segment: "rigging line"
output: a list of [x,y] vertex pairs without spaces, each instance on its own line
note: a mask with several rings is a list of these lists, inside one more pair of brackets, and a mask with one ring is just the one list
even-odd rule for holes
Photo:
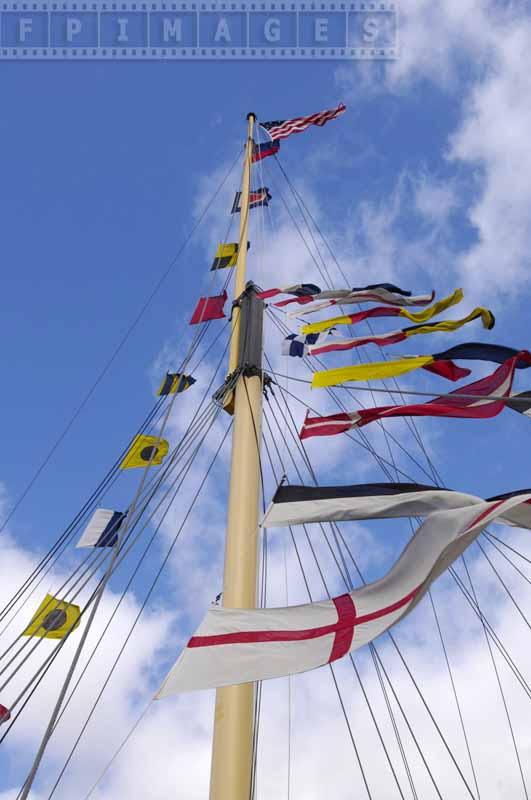
[[[376,661],[373,654],[372,656],[373,661],[376,670],[395,733],[397,737],[397,743],[403,760],[404,766],[412,791],[413,797],[416,798],[417,796],[408,762],[405,753],[392,709],[389,703],[385,686],[381,681]],[[352,654],[350,652],[349,657],[359,682],[383,748],[397,785],[399,792],[403,798],[402,791],[392,763],[378,725],[375,718],[359,674]],[[348,576],[348,584],[343,575],[343,579],[348,589],[352,588],[352,582],[341,551],[335,535],[334,526],[331,525],[334,535],[335,540]],[[317,480],[310,462],[304,447],[302,447],[303,457],[313,479],[317,486]],[[341,569],[321,523],[320,527],[341,575]],[[286,402],[286,407],[290,413],[289,405]],[[297,474],[301,480],[300,474],[296,467]]]
[[[304,210],[301,206],[299,193],[295,189],[282,168],[282,171],[287,180],[299,209],[300,213],[306,224],[308,231],[328,277],[329,283],[332,286],[332,279],[323,255],[320,250],[319,246],[315,239],[310,225],[304,214]],[[391,448],[386,433],[386,428],[383,421],[379,420],[378,425],[383,432],[387,448],[391,458]],[[360,363],[362,363],[362,357],[360,352],[356,349],[356,354]],[[388,359],[381,347],[379,349],[384,359]],[[367,380],[367,387],[371,390],[371,383]],[[369,321],[367,321],[369,328],[372,333],[372,328]],[[373,404],[375,404],[374,394],[370,393],[373,399]],[[348,326],[352,336],[353,335],[351,326]],[[408,419],[408,428],[412,429]],[[395,379],[395,384],[398,389],[398,385]],[[385,388],[386,382],[382,381]],[[358,308],[362,307],[358,303]],[[307,209],[304,203],[304,209]],[[347,280],[345,275],[343,279]],[[313,222],[313,217],[310,216]],[[322,239],[322,234],[320,234]],[[418,439],[418,434],[416,438]]]
[[401,713],[407,727],[426,769],[437,794],[440,800],[444,800],[443,799],[437,784],[418,741],[410,724],[409,719],[402,706],[393,685],[390,680],[388,673],[384,665],[377,648],[372,642],[370,646],[371,647],[386,679],[388,683],[396,703]]
[[[493,400],[507,403],[508,402],[520,404],[529,403],[525,398],[518,398],[518,396],[482,395],[483,394],[471,395],[459,392],[454,394],[446,393],[425,392],[408,389],[392,390],[394,389],[380,389],[374,386],[370,390],[366,387],[360,386],[356,386],[356,391],[370,391],[384,393],[399,394],[421,396],[443,398],[459,396],[465,399],[486,400]],[[289,380],[293,380],[307,384],[312,384],[311,380],[290,376]],[[333,389],[341,389],[352,390],[353,387],[346,386],[342,384],[336,384]],[[277,377],[286,378],[286,375],[274,371],[271,373]]]
[[[120,551],[120,547],[125,538],[130,522],[130,517],[126,517],[123,532],[119,533],[112,557],[95,596],[91,610],[65,679],[32,766],[24,784],[22,788],[21,800],[26,800],[32,786],[49,741],[52,735],[55,722],[59,713],[91,627],[106,587],[111,575],[112,569]],[[143,471],[136,494],[129,512],[132,516],[135,510],[157,450],[154,448],[149,461]],[[177,396],[177,392],[168,405],[167,411],[161,423],[157,446],[161,441]]]
[[[24,600],[14,612],[0,633],[1,637],[27,604],[42,583],[70,544],[76,530],[74,530],[68,541],[64,543],[59,551],[52,560],[42,572],[41,576],[34,585],[33,589],[29,593]],[[56,594],[60,593],[74,578],[87,562],[91,560],[93,565],[98,558],[98,550],[91,553],[87,554],[56,592]],[[97,498],[100,503],[120,475],[116,474],[104,493]],[[164,469],[169,473],[177,463],[170,455],[170,460]],[[0,656],[0,661],[14,644],[16,640]],[[146,497],[148,492],[155,481],[150,482],[145,494]],[[71,591],[78,581],[70,587]],[[38,575],[34,577],[37,579]]]
[[528,563],[531,564],[531,559],[530,559],[521,553],[513,547],[503,540],[497,537],[489,531],[486,535],[490,540],[494,540],[501,544],[506,548],[513,552]]
[[[467,782],[442,733],[429,707],[426,702],[422,693],[411,673],[410,677],[413,683],[432,720],[432,721],[444,744],[452,760],[472,797],[473,796]],[[409,671],[409,668],[406,663],[404,657],[390,632],[387,632],[407,670]],[[351,557],[362,582],[366,584],[362,574],[353,557],[349,549],[348,551]],[[339,526],[334,526],[336,527],[343,542],[344,542],[344,538],[339,530]],[[352,581],[350,586],[346,583],[348,591],[351,587]]]
[[[28,701],[40,683],[63,645],[65,640],[62,640],[51,654],[48,658],[49,662],[42,676],[28,698],[24,703],[20,711],[15,719],[16,720],[27,704]],[[18,703],[26,691],[36,679],[46,664],[46,659],[37,672],[29,682],[23,691],[11,705],[12,710]],[[13,721],[4,735],[0,740],[0,744],[3,741],[14,723],[14,719]],[[92,601],[93,597],[87,602],[87,606],[81,611],[81,617],[83,615]],[[69,698],[68,702],[69,702],[73,693],[77,687],[77,683]],[[164,496],[167,497],[172,487],[170,487]],[[175,478],[173,485],[174,485],[179,478]],[[156,510],[160,507],[161,503],[160,503]]]
[[[113,573],[117,569],[136,543],[140,536],[159,509],[170,490],[168,490],[151,514],[139,532],[137,532],[135,540],[131,543],[125,552],[121,552]],[[43,638],[39,638],[30,651],[18,665],[2,686],[0,688],[0,692],[5,687],[39,646],[42,644]],[[95,574],[98,568],[95,568],[76,594],[71,599],[72,601],[89,582]],[[11,706],[12,709],[19,701],[34,679],[34,677],[27,685],[22,693]],[[131,535],[140,518],[139,516],[132,525],[130,529]],[[29,637],[23,647],[19,649],[17,655],[22,651],[27,644],[31,643],[32,639]],[[187,467],[183,467],[181,473],[179,473],[174,482],[178,480],[179,476]],[[141,514],[145,509],[152,498],[149,498]],[[91,599],[84,610],[85,612],[92,601]],[[45,660],[45,664],[47,659],[52,658],[50,653]],[[8,665],[11,664],[14,659],[11,659]],[[213,407],[214,414],[217,408]],[[154,487],[156,492],[158,487]],[[57,607],[58,603],[53,604]],[[123,541],[124,546],[126,540]],[[49,603],[52,605],[53,601]]]
[[482,546],[480,542],[476,539],[476,544],[491,567],[494,573],[505,590],[511,601],[517,610],[527,627],[531,630],[531,624],[511,592]]
[[[436,472],[422,441],[418,433],[417,429],[415,425],[412,427],[410,423],[408,426],[412,431],[424,454],[430,466],[435,480],[436,480]],[[277,163],[281,169],[287,181],[291,183],[288,178],[285,172],[281,166],[277,158]],[[330,247],[326,241],[325,241],[324,237],[321,232],[321,237],[327,246],[330,252],[332,252]],[[335,256],[333,256],[340,271],[344,275]],[[395,380],[394,382],[398,389],[398,382]],[[346,276],[344,276],[344,277],[346,281]],[[359,356],[360,360],[361,362],[361,357]],[[461,717],[461,713],[459,710],[460,715]],[[408,419],[408,423],[410,422]],[[475,773],[474,778],[475,780]],[[384,356],[385,359],[385,353]],[[387,442],[387,436],[386,439]],[[466,732],[465,735],[466,738]],[[473,765],[472,768],[473,771]]]
[[[183,435],[180,442],[175,448],[168,465],[163,471],[161,475],[156,477],[151,482],[151,486],[154,486],[151,496],[148,496],[149,492],[145,495],[149,497],[144,505],[143,509],[139,511],[137,518],[131,524],[131,515],[129,518],[129,526],[131,530],[135,527],[158,488],[162,483],[167,475],[170,474],[170,470],[174,468],[175,464],[175,455],[182,457],[183,446],[182,446],[185,441],[187,436],[193,428],[196,420],[193,418],[188,428]],[[229,345],[231,336],[219,360],[210,382],[196,411],[196,416],[210,391],[223,360],[226,351]],[[99,565],[107,558],[108,554],[104,553],[100,559],[99,564],[96,564],[96,568],[92,572],[90,576],[76,593],[70,600],[73,600],[87,584],[90,579],[95,573]],[[140,534],[138,534],[132,546],[131,544],[128,549],[119,559],[117,566],[122,562],[124,557],[126,556],[138,539]],[[38,639],[37,643],[33,647],[29,655],[42,643],[42,639]],[[202,412],[205,420],[205,413],[209,413],[209,410],[214,406],[208,406],[206,412]],[[20,652],[25,646],[31,642],[29,638],[19,651]],[[191,443],[192,442],[188,442],[184,450],[188,449]],[[140,533],[144,530],[150,519],[141,530]],[[88,570],[85,570],[81,578],[86,574]],[[177,395],[174,395],[173,401],[174,403]],[[61,589],[64,589],[65,584],[62,585]],[[81,580],[78,578],[77,583]],[[194,430],[194,437],[196,433]],[[20,639],[21,635],[17,638]],[[27,660],[28,656],[24,659]],[[9,663],[12,663],[12,659]]]
[[121,339],[102,369],[63,430],[23,491],[19,496],[4,519],[0,528],[0,534],[2,532],[33,486],[59,446],[107,373],[147,310],[154,298],[165,281],[205,217],[211,206],[235,167],[240,157],[239,152],[228,171],[185,237],[177,252],[172,258],[168,266],[155,285],[152,291]]
[[531,584],[531,579],[523,572],[519,568],[501,549],[493,540],[502,541],[497,539],[488,532],[485,536],[486,541],[508,562],[515,570],[527,583]]
[[[392,440],[395,444],[418,468],[431,481],[431,476],[422,465],[400,442],[388,429],[383,427],[384,435]],[[343,410],[347,411],[340,398],[336,396],[331,386],[326,388],[327,393]],[[350,389],[350,394],[355,402],[362,408],[367,408],[355,394],[355,389]],[[370,446],[370,441],[361,428],[357,428],[357,432],[360,438]],[[308,358],[304,358],[303,363],[307,366],[310,371],[315,372]],[[272,318],[279,327],[279,321],[271,314],[271,320]],[[308,408],[311,410],[307,403],[306,406]],[[284,329],[289,332],[288,328]],[[320,359],[316,359],[321,363]]]
[[[210,474],[216,460],[225,442],[232,425],[231,419],[189,507],[175,536],[151,584],[142,604],[99,693],[96,698],[84,723],[55,782],[49,795],[48,800],[53,796],[89,723],[117,665],[156,586],[166,566],[183,529]],[[175,499],[179,486],[174,493],[152,537],[152,541],[160,528]],[[122,595],[121,602],[136,573],[132,577]],[[222,411],[218,408],[217,415]]]
[[[354,660],[352,654],[349,654],[350,660],[360,686],[378,736],[382,745],[386,757],[393,776],[397,785],[398,790],[402,798],[404,797],[401,787],[382,735],[378,724],[375,717],[362,681]],[[338,562],[327,538],[322,525],[320,525],[324,537],[331,551],[339,571],[342,575]],[[275,440],[271,433],[274,445],[278,456],[279,452]],[[323,577],[323,585],[324,585],[329,597],[331,596]],[[405,767],[406,771],[410,770],[406,760]],[[306,537],[309,539],[306,527],[304,526]],[[280,462],[285,475],[285,466]],[[279,427],[278,422],[273,414],[277,427]],[[300,480],[300,474],[295,464],[295,466]],[[413,788],[414,797],[416,793]],[[399,746],[401,747],[401,742],[399,742]],[[312,472],[310,464],[310,470]]]
[[327,278],[307,241],[300,227],[283,195],[274,183],[272,185],[279,196],[283,205],[287,212],[303,243],[311,259],[314,263],[321,277],[330,290],[332,286]]
[[[421,440],[421,447],[432,472],[435,482],[440,481],[444,486],[444,483],[440,475],[436,469]],[[470,749],[468,746],[468,738],[463,724],[462,726],[463,734],[467,743],[467,749],[471,766],[474,781],[477,789],[477,784],[476,775],[471,758]],[[454,694],[458,708],[458,712],[460,720],[463,719],[457,696]],[[506,586],[500,578],[502,585],[506,590],[514,604],[514,599]],[[449,662],[447,662],[451,682],[453,687],[454,683],[450,668]],[[488,560],[488,558],[481,547],[481,545],[477,542],[480,549]],[[502,694],[502,699],[504,703],[506,707],[505,699]],[[489,642],[489,650],[491,653],[492,659],[493,657]],[[493,666],[495,670],[496,668],[493,660]],[[499,682],[500,690],[501,688],[501,682]],[[513,742],[515,746],[515,748],[517,743]],[[499,575],[495,570],[495,574]],[[519,609],[520,613],[522,614],[521,610]],[[441,639],[442,637],[442,630],[441,633]],[[517,753],[517,759],[518,757],[518,751]],[[512,735],[512,728],[511,733]]]
[[[374,455],[375,451],[368,439],[363,439],[359,440],[347,432],[343,434],[359,447]],[[302,405],[307,409],[312,411],[315,413],[320,413],[310,406],[306,400],[303,400],[288,390],[284,389],[280,384],[277,384],[283,392],[291,397]],[[381,455],[377,455],[378,460],[383,464],[392,468],[393,465],[382,456]],[[401,475],[407,478],[410,478],[406,473],[399,469]],[[386,473],[390,480],[391,478],[391,473],[387,471]]]
[[[152,698],[142,712],[115,752],[110,760],[92,787],[82,800],[89,800],[95,790],[129,741],[144,718],[154,703],[154,698]],[[15,800],[19,800],[18,796]]]
[[[333,260],[346,285],[348,285],[348,278],[328,241],[305,203],[303,198],[289,178],[280,161],[275,154],[277,165],[284,176],[292,192],[302,207],[313,224],[317,232]],[[406,418],[406,424],[412,433],[427,459],[427,454],[423,443],[414,420]],[[374,329],[369,319],[364,321],[372,335],[374,333]],[[383,348],[378,344],[378,349],[385,361],[388,357]],[[321,257],[325,269],[331,280],[332,280],[324,258],[321,253]],[[397,389],[400,389],[397,379],[393,377],[393,382]],[[308,230],[311,230],[309,222],[306,220]],[[382,430],[386,431],[383,423],[381,423]],[[314,239],[316,248],[319,252],[319,248]],[[361,304],[357,304],[358,309],[362,308]],[[385,388],[387,385],[384,380],[382,382]]]
[[135,569],[126,586],[123,590],[113,612],[106,625],[104,630],[94,648],[68,699],[65,703],[57,722],[59,722],[72,698],[72,697],[98,648],[102,641],[128,590],[155,538],[178,492],[182,486],[191,467],[200,449],[217,418],[217,413],[212,418],[193,454],[190,456],[185,468],[172,482],[165,494],[161,502],[157,507],[157,511],[173,490],[173,495],[169,502],[169,505],[159,521]]
[[[27,587],[55,552],[68,538],[74,528],[78,526],[82,518],[87,514],[94,503],[96,502],[102,491],[117,471],[118,466],[128,449],[129,444],[123,451],[119,458],[113,464],[103,479],[85,502],[81,509],[63,532],[58,539],[41,560],[19,588],[13,597],[0,611],[0,621],[4,618],[6,610],[9,612],[11,603],[19,594],[24,592]],[[145,428],[153,418],[161,404],[162,397],[150,411],[135,435],[142,433]]]
[[[417,795],[411,771],[396,722],[392,708],[390,704],[385,685],[382,680],[378,664],[373,653],[371,654],[377,676],[396,737],[398,746],[412,793],[415,799]],[[310,460],[302,443],[295,437],[296,446],[301,446],[303,457],[311,476],[316,484],[317,482]],[[283,396],[284,403],[292,423],[294,429],[296,430],[296,426],[289,405]],[[351,653],[349,655],[354,671],[357,673],[357,668]],[[377,728],[385,752],[385,745],[383,741],[378,727]],[[362,690],[365,695],[365,690],[359,678]],[[280,412],[283,417],[284,415],[277,400]],[[334,531],[334,536],[337,546],[339,547],[336,536]],[[392,770],[394,775],[394,770],[393,765],[389,762]],[[369,705],[369,710],[372,716],[372,709]],[[293,438],[293,432],[288,426],[288,427]],[[400,793],[402,791],[397,779]],[[335,526],[331,526],[333,531]]]
[[[328,663],[343,715],[358,764],[369,800],[372,800],[372,795],[369,788],[362,763],[353,733],[340,690],[332,665]],[[311,602],[313,602],[307,579],[294,538],[292,533],[292,538],[296,550],[297,556],[309,597]],[[264,444],[270,463],[273,474],[276,480],[276,476],[273,464],[265,435],[263,438]],[[266,420],[266,415],[263,416]]]
[[501,680],[490,642],[483,619],[483,614],[480,609],[475,587],[472,582],[467,562],[463,553],[462,561],[475,601],[479,611],[480,619],[488,648],[505,712],[519,771],[526,800],[528,800],[528,793],[517,744]]
[[469,741],[465,725],[460,703],[446,646],[431,589],[428,594],[440,639],[442,649],[447,667],[453,693],[459,717],[461,727],[471,769],[477,797],[479,800],[481,796],[478,783],[476,771],[474,765]]
[[[386,437],[390,438],[403,453],[408,456],[423,473],[431,480],[431,476],[417,460],[400,442],[387,428],[382,428]],[[272,313],[270,307],[269,310],[270,317],[282,333],[282,327],[285,333],[289,333],[290,329]],[[332,387],[326,387],[327,394],[335,400],[345,411],[347,410],[340,399],[335,394]],[[349,393],[357,404],[362,408],[367,408],[356,395],[354,389],[349,387],[343,387],[349,389]],[[316,372],[315,368],[313,367],[309,358],[305,357],[302,361],[311,372]],[[321,359],[314,357],[320,365],[325,366]],[[371,392],[371,396],[374,397],[374,392]],[[361,429],[358,430],[362,439],[361,433]]]
[[[110,477],[110,481],[102,489],[99,494],[94,500],[92,504],[72,529],[60,548],[46,566],[34,571],[32,580],[26,581],[27,585],[23,591],[19,591],[17,596],[13,597],[11,604],[7,603],[4,618],[22,597],[25,591],[29,589],[33,582],[34,587],[19,607],[14,612],[0,633],[2,635],[22,610],[42,582],[49,573],[60,557],[65,551],[79,527],[79,525],[88,515],[98,501],[102,501],[106,494],[118,478],[120,474],[116,469]],[[61,592],[89,560],[94,564],[98,557],[98,553],[89,553],[75,569],[57,591]],[[116,463],[117,465],[122,460],[130,445],[128,445]],[[0,660],[10,650],[17,640],[5,651],[0,656]],[[172,465],[172,457],[171,455],[168,467]],[[41,574],[40,580],[36,580]],[[151,485],[154,481],[147,484]]]
[[475,601],[456,571],[450,566],[449,571],[452,577],[461,590],[463,595],[478,618],[479,619],[483,618],[488,633],[491,639],[504,659],[520,685],[530,700],[531,698],[531,689],[495,630]]
[[[469,759],[472,774],[478,798],[480,796],[475,769],[473,764],[470,747],[459,700],[457,693],[449,660],[447,655],[445,643],[436,612],[432,594],[430,589],[429,593],[431,604],[436,621],[448,671],[451,686],[456,704],[458,715],[466,745],[467,752]],[[398,482],[400,482],[399,470],[396,465],[392,450],[388,447],[390,457],[394,466]],[[434,481],[437,482],[437,473],[427,453],[424,450],[427,460],[431,467]],[[373,450],[372,454],[379,464],[380,462],[377,453]],[[412,535],[414,532],[413,521],[409,519]],[[331,525],[332,530],[339,530],[337,525]],[[386,430],[382,427],[386,441],[387,439]],[[337,542],[338,550],[342,552]],[[383,469],[384,473],[388,471]]]
[[[288,677],[288,731],[287,782],[287,800],[290,800],[291,790],[291,774],[292,724],[292,687],[291,674]],[[282,541],[283,547],[284,573],[285,581],[285,597],[286,607],[289,606],[288,566],[287,565],[287,551],[285,539],[284,537]]]

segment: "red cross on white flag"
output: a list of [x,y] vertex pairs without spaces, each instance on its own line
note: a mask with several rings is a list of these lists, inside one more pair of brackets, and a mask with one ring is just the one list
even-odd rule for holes
[[[502,499],[486,501],[449,510],[435,511],[427,516],[389,572],[379,580],[332,600],[285,608],[257,609],[238,609],[212,608],[168,675],[157,695],[159,698],[179,692],[197,690],[284,676],[305,671],[336,660],[370,642],[401,619],[414,607],[436,578],[452,564],[487,525],[516,508],[531,503],[531,490],[506,496]],[[526,527],[531,528],[531,520],[526,521]]]

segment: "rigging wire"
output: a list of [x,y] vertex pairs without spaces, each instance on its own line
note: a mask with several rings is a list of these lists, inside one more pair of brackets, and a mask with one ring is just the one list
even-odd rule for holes
[[228,171],[199,215],[165,270],[156,283],[153,289],[100,372],[95,381],[76,409],[65,427],[33,475],[23,491],[14,503],[0,526],[1,534],[33,486],[59,446],[107,373],[144,315],[151,303],[189,243],[207,214],[214,201],[230,176],[240,157],[239,151]]
[[[387,632],[404,665],[414,686],[430,717],[457,770],[463,781],[471,797],[474,797],[462,772],[451,750],[426,701],[423,694],[409,669],[403,655],[390,632]],[[366,583],[354,560],[354,564],[363,583]],[[348,590],[350,590],[351,586],[348,581],[345,581]],[[339,574],[343,574],[341,570]]]
[[[191,421],[180,442],[176,447],[174,452],[178,454],[182,458],[193,443],[193,438],[186,444],[186,436],[193,430],[194,436],[202,431],[196,426],[197,416],[209,393],[218,372],[222,365],[226,351],[230,342],[230,337],[216,366],[209,384],[205,390],[201,401],[196,410],[196,415]],[[178,462],[172,456],[168,465],[163,471],[152,483],[153,488],[152,492],[139,515],[138,519],[130,527],[131,532],[137,523],[157,490]],[[167,491],[163,498],[152,512],[133,542],[125,552],[120,555],[120,558],[116,566],[118,567],[136,542],[158,510],[168,493]],[[202,414],[199,418],[199,422],[203,424],[208,421],[209,416],[211,412],[216,410],[214,406],[209,406]],[[40,638],[33,649],[44,641]],[[95,569],[89,578],[95,574]],[[31,642],[31,638],[26,641]],[[31,686],[31,682],[27,686]]]

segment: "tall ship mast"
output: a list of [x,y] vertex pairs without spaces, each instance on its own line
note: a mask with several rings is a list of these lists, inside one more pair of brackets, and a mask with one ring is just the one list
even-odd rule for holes
[[[226,500],[226,535],[204,544],[224,553],[222,583],[213,590],[210,606],[184,614],[174,656],[134,724],[102,760],[89,785],[75,787],[75,798],[98,798],[154,707],[214,690],[209,800],[249,800],[281,796],[306,800],[296,789],[292,774],[292,687],[300,674],[319,670],[326,678],[348,748],[352,798],[502,797],[487,786],[475,722],[460,687],[455,635],[445,605],[449,584],[483,637],[486,652],[477,672],[488,671],[497,694],[484,698],[492,707],[512,797],[528,797],[531,761],[517,712],[531,697],[527,665],[520,663],[493,615],[484,609],[477,581],[481,571],[528,629],[530,622],[516,591],[530,582],[529,559],[512,529],[531,529],[531,488],[501,484],[495,496],[480,497],[466,486],[447,486],[423,438],[422,419],[447,427],[458,424],[486,427],[494,417],[513,417],[524,429],[531,414],[531,393],[519,385],[531,364],[531,351],[493,342],[494,312],[485,306],[468,307],[461,287],[441,296],[433,287],[402,287],[378,275],[363,285],[346,274],[281,159],[281,145],[300,134],[326,137],[329,123],[340,125],[344,104],[306,116],[260,123],[254,112],[247,114],[244,145],[227,176],[236,188],[228,219],[238,222],[236,240],[219,242],[209,271],[208,290],[193,309],[184,355],[162,375],[155,403],[93,492],[0,608],[0,743],[7,747],[44,701],[47,718],[32,752],[24,754],[16,800],[73,797],[67,775],[90,726],[101,723],[108,683],[117,675],[138,624],[163,588],[165,572],[185,546],[180,538],[212,477]],[[313,260],[318,277],[294,274],[292,285],[259,285],[253,277],[254,241],[278,197]],[[282,703],[287,721],[287,767],[281,795],[267,776],[260,789],[261,743],[265,685],[288,687]],[[445,671],[439,697],[431,696],[401,633],[415,628],[435,637]],[[137,590],[142,601],[124,636],[115,634],[120,611],[145,563],[155,568]],[[96,689],[79,722],[78,697],[111,643],[113,655],[97,672]],[[367,570],[366,550],[391,549],[387,567]],[[70,725],[72,746],[58,759],[54,741],[61,726]],[[388,524],[408,532],[402,549],[380,533]],[[268,160],[284,181],[281,194],[266,179]],[[171,535],[159,534],[171,518]],[[171,797],[188,798],[178,786]],[[353,470],[343,470],[345,452]],[[131,480],[119,495],[119,480]],[[127,491],[128,503],[114,505]]]

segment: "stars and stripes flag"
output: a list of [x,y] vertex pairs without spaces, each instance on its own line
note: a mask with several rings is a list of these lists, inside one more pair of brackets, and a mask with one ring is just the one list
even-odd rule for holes
[[334,334],[325,341],[317,343],[308,349],[309,355],[319,355],[327,352],[348,350],[372,343],[381,347],[399,343],[416,335],[440,332],[452,332],[477,319],[481,319],[484,328],[491,330],[496,322],[491,311],[481,307],[477,307],[467,316],[458,320],[445,320],[436,322],[424,323],[381,334],[371,334],[363,336],[349,338]]
[[438,397],[426,403],[405,405],[385,406],[319,417],[311,416],[308,412],[299,435],[302,440],[317,436],[326,436],[339,434],[354,428],[362,427],[372,422],[397,417],[409,417],[416,416],[479,419],[486,419],[498,415],[506,405],[529,416],[529,409],[526,403],[505,401],[501,399],[492,399],[488,396],[510,397],[515,370],[524,366],[531,367],[531,352],[521,351],[503,363],[491,374],[477,381],[461,387],[445,396]]
[[306,117],[301,117],[288,120],[279,120],[259,123],[261,127],[265,130],[273,141],[286,138],[292,134],[302,132],[312,125],[323,127],[329,121],[335,119],[346,111],[346,106],[341,102],[337,108],[316,113]]
[[212,607],[171,670],[157,694],[158,699],[181,692],[198,690],[286,676],[306,671],[334,661],[372,641],[412,611],[434,581],[454,562],[488,525],[524,507],[525,527],[530,528],[529,509],[531,494],[529,489],[522,492],[513,492],[501,498],[461,505],[447,510],[445,504],[433,503],[434,510],[417,530],[396,562],[384,577],[351,592],[329,600],[285,608],[239,609]]

